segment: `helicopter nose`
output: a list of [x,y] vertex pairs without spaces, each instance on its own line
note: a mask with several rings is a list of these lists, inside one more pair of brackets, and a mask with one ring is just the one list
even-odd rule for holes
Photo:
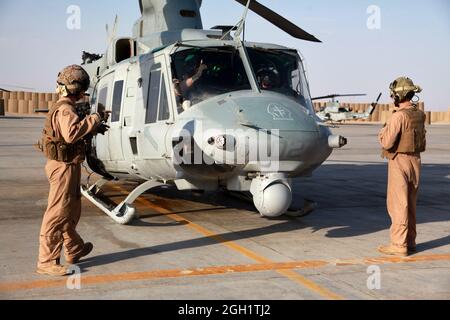
[[277,129],[281,131],[310,132],[318,132],[318,127],[312,113],[306,108],[294,101],[281,95],[270,94],[266,94],[258,97],[236,97],[232,100],[239,108],[240,125],[251,127],[269,129]]
[[238,122],[243,127],[252,128],[259,131],[268,131],[278,138],[278,142],[279,146],[278,151],[279,160],[283,162],[280,169],[293,170],[295,171],[297,166],[301,167],[308,166],[321,161],[329,155],[330,149],[328,143],[328,132],[320,129],[314,114],[296,101],[279,94],[264,94],[258,97],[246,96],[248,97],[236,97],[232,100],[239,108],[239,113]]
[[180,120],[184,119],[195,123],[191,130],[196,145],[203,154],[207,162],[232,166],[235,170],[274,172],[290,172],[294,175],[315,168],[332,152],[328,141],[329,129],[320,127],[314,114],[296,101],[280,94],[270,93],[265,93],[257,95],[248,91],[242,91],[207,100],[187,110],[181,115]]

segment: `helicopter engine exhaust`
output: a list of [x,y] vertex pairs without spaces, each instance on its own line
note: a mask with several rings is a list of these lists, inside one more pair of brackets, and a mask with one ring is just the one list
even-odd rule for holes
[[292,192],[290,183],[285,174],[275,173],[259,176],[253,179],[251,184],[250,191],[253,196],[253,201],[255,206],[261,215],[265,217],[276,217],[285,213],[291,204],[292,198]]

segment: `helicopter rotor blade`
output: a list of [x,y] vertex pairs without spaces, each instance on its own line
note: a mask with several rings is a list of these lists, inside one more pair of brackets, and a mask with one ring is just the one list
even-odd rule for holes
[[[315,42],[322,42],[315,37],[283,17],[255,0],[251,0],[249,7],[249,9],[273,24],[295,38]],[[247,6],[247,0],[234,0],[242,5]]]
[[331,98],[332,99],[336,97],[353,96],[366,96],[366,94],[333,94],[329,95],[317,97],[312,98],[311,100],[329,99]]

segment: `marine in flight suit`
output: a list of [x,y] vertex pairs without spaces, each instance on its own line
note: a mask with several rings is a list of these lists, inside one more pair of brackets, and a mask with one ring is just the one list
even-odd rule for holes
[[417,86],[408,78],[400,77],[390,84],[391,96],[397,109],[388,123],[379,133],[379,141],[382,147],[382,156],[388,158],[387,209],[392,222],[390,230],[390,245],[381,246],[377,249],[383,254],[405,256],[416,251],[416,205],[420,176],[421,160],[420,153],[424,151],[426,143],[425,114],[414,105],[411,100],[417,92],[421,92],[421,88]]
[[41,149],[48,158],[45,170],[50,186],[47,209],[44,215],[40,231],[39,252],[37,267],[37,272],[41,274],[56,275],[64,275],[68,273],[67,267],[60,264],[60,256],[62,248],[64,247],[66,262],[70,264],[76,263],[82,257],[88,254],[94,246],[90,243],[85,243],[77,232],[76,227],[79,221],[81,213],[81,198],[80,187],[81,165],[85,157],[85,148],[83,138],[89,134],[95,134],[105,116],[98,113],[87,116],[81,121],[75,109],[75,102],[84,96],[84,92],[89,88],[89,76],[80,66],[74,65],[65,68],[59,74],[57,91],[60,95],[58,102],[49,110],[43,132],[43,137],[39,144]]

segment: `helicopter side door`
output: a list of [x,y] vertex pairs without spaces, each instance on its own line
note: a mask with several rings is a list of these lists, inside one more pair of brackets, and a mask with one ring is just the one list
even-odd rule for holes
[[164,54],[142,62],[141,68],[146,76],[148,75],[144,81],[143,88],[143,93],[144,113],[140,120],[139,120],[143,126],[141,130],[137,133],[137,139],[139,158],[145,160],[152,160],[148,167],[143,169],[151,175],[162,176],[170,168],[167,160],[170,156],[167,147],[167,135],[173,123],[174,116],[172,111],[170,98],[168,77],[166,63]]
[[[141,102],[137,98],[137,90],[141,82],[137,80],[140,78],[139,71],[140,73],[139,67],[136,60],[131,59],[127,69],[127,78],[123,95],[123,102],[121,111],[122,113],[122,150],[124,159],[128,164],[133,161],[137,156],[136,133],[136,109],[139,108]],[[125,166],[129,168],[131,166],[127,165]]]
[[125,82],[127,74],[127,71],[125,67],[116,69],[114,79],[110,93],[111,97],[111,110],[110,121],[109,138],[109,142],[108,147],[111,160],[115,162],[119,162],[124,160],[122,148],[122,140],[123,118],[122,106],[123,98],[123,94],[125,86]]

